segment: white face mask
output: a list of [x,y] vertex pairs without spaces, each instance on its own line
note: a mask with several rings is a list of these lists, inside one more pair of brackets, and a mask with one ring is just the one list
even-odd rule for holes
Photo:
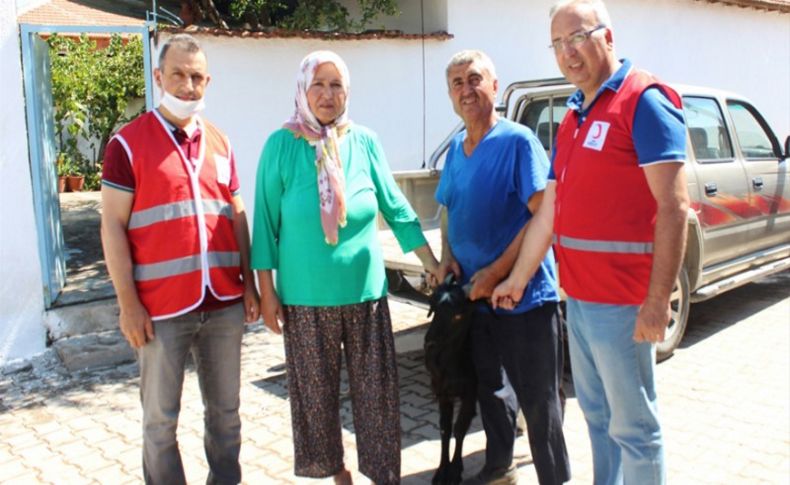
[[205,103],[203,98],[192,101],[185,101],[178,98],[163,90],[163,95],[160,101],[160,104],[177,118],[183,120],[190,119],[205,108]]

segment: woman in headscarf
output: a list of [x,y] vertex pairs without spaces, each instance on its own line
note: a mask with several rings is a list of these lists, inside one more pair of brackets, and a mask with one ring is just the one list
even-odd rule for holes
[[[348,116],[349,72],[343,60],[331,51],[316,51],[304,57],[298,73],[294,115],[267,140],[260,158],[257,179],[251,266],[257,271],[261,292],[261,310],[266,326],[276,333],[284,333],[289,398],[291,405],[296,475],[317,478],[333,476],[336,483],[351,483],[351,474],[344,466],[339,411],[339,381],[342,343],[349,379],[360,472],[378,484],[398,483],[400,474],[400,438],[398,382],[394,343],[386,295],[387,287],[381,247],[378,243],[376,217],[379,211],[392,230],[404,252],[415,251],[432,278],[438,264],[421,231],[418,217],[398,188],[390,172],[381,146],[374,132],[350,121]],[[277,271],[276,291],[272,276],[272,269]]]

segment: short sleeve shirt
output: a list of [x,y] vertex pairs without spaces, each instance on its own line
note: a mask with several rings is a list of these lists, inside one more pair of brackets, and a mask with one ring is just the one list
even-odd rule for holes
[[[102,183],[114,188],[134,193],[135,187],[135,181],[128,155],[120,142],[113,137],[106,146],[102,172]],[[190,161],[197,159],[202,134],[199,126],[190,136],[182,129],[165,122],[179,146]],[[240,188],[234,154],[231,149],[230,160],[230,174],[229,189],[233,195],[238,195]]]
[[[686,157],[686,133],[682,109],[677,109],[659,88],[649,88],[642,93],[635,112],[632,131],[634,147],[638,158],[638,164],[643,167],[658,162],[683,162]],[[586,108],[582,107],[585,100],[584,95],[579,89],[567,100],[567,106],[578,113],[578,124],[583,123],[586,117],[602,92],[607,89],[617,92],[633,65],[629,60],[623,58],[621,67],[600,87],[592,103]],[[549,175],[549,180],[555,180],[553,168]]]
[[[462,270],[462,283],[467,283],[474,273],[495,261],[505,250],[531,216],[527,204],[532,195],[545,189],[549,164],[542,146],[530,129],[506,119],[499,119],[480,142],[471,155],[466,155],[462,146],[467,133],[463,130],[451,142],[440,181],[436,193],[436,200],[448,209],[448,243]],[[557,295],[553,256],[549,251],[535,276],[530,282],[518,307],[508,313],[522,313],[547,301],[557,301]]]

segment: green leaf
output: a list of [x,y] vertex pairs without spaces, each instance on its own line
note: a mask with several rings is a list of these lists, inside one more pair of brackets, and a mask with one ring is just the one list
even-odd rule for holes
[[[60,153],[69,158],[69,166],[76,166],[84,172],[99,163],[110,135],[117,129],[130,100],[143,97],[145,93],[142,40],[139,35],[130,36],[125,41],[119,34],[113,34],[107,47],[103,49],[96,49],[96,43],[84,34],[77,40],[54,34],[48,39],[50,49],[55,128]],[[78,140],[83,140],[82,146],[95,146],[91,153],[81,153],[78,149]]]

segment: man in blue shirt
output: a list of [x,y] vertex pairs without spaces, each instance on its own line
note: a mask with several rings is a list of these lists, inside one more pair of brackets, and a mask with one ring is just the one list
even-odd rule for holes
[[[488,298],[495,285],[508,274],[515,260],[526,225],[540,204],[549,169],[548,161],[540,142],[528,128],[498,117],[494,105],[498,84],[493,64],[483,52],[463,50],[451,59],[446,70],[449,92],[455,112],[463,119],[465,128],[451,143],[435,198],[442,206],[442,253],[439,278],[452,270],[463,284],[471,283],[470,300]],[[516,413],[520,405],[525,417],[533,460],[540,484],[557,484],[569,480],[570,473],[562,428],[562,413],[559,394],[563,361],[557,305],[558,297],[553,256],[544,251],[544,257],[523,298],[515,308],[495,312],[481,303],[474,315],[471,330],[473,356],[478,377],[478,394],[481,416],[487,439],[485,467],[469,483],[516,483],[517,475],[512,465]],[[507,379],[515,392],[515,400],[507,388]]]

